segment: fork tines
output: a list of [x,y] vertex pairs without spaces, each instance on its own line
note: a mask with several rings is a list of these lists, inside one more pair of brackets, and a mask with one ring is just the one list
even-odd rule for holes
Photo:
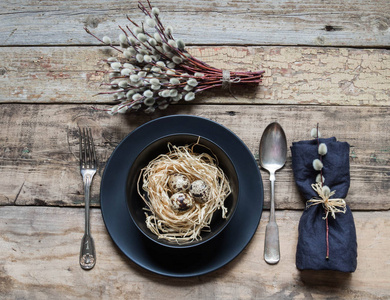
[[85,168],[88,169],[92,168],[96,168],[97,163],[95,149],[92,135],[91,130],[90,128],[79,128],[79,145],[80,149],[79,153],[80,163],[81,168]]

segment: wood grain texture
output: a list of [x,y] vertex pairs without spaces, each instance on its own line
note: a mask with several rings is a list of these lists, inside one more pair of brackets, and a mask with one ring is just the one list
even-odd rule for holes
[[[287,1],[259,0],[253,1],[243,0],[229,1],[225,0],[211,1],[196,0],[192,1],[172,1],[154,0],[153,4],[161,9],[164,24],[173,26],[176,37],[183,38],[188,44],[221,45],[237,44],[264,45],[298,45],[388,47],[390,43],[390,3],[386,0],[369,1],[353,0],[337,2],[316,0],[307,2],[303,1]],[[1,16],[0,23],[0,40],[2,45],[62,45],[97,44],[96,40],[86,35],[82,27],[87,26],[101,37],[108,35],[116,39],[119,34],[118,25],[127,25],[126,14],[137,22],[143,21],[143,15],[137,8],[137,1],[85,1],[41,1],[35,0],[26,2],[21,0],[15,1],[3,0],[0,5]]]
[[[108,34],[116,44],[120,30],[117,25],[127,25],[126,15],[138,22],[144,19],[135,1],[91,0],[40,0],[20,1],[1,0],[0,6],[0,299],[7,299],[322,299],[390,299],[390,241],[388,237],[390,220],[390,1],[344,0],[276,1],[272,0],[152,1],[161,10],[163,23],[174,27],[174,37],[183,39],[194,56],[218,68],[230,70],[265,70],[264,82],[255,89],[231,87],[235,98],[227,91],[213,90],[197,96],[195,101],[172,106],[149,116],[142,112],[111,117],[104,112],[91,109],[92,105],[102,109],[112,102],[112,97],[96,94],[106,90],[99,85],[106,80],[104,59],[117,54],[86,33],[83,28],[87,27],[100,38]],[[268,218],[270,192],[267,172],[262,170],[265,199],[263,217],[252,241],[235,260],[215,272],[195,278],[173,279],[154,274],[141,268],[131,261],[115,246],[105,228],[100,211],[99,191],[103,170],[113,150],[127,134],[141,125],[163,115],[188,114],[205,117],[226,126],[241,138],[256,158],[262,132],[270,122],[277,121],[285,128],[289,146],[293,142],[309,138],[309,130],[318,123],[324,137],[334,136],[350,144],[351,184],[346,200],[354,213],[358,242],[358,269],[352,274],[332,272],[298,271],[294,265],[298,222],[305,204],[294,183],[289,150],[286,166],[276,174],[276,216],[280,232],[282,258],[278,265],[270,266],[263,261],[264,233]],[[91,226],[97,249],[97,266],[87,273],[79,267],[78,257],[84,226],[84,196],[77,155],[79,126],[91,126],[96,143],[100,167],[92,185]]]
[[[228,92],[217,89],[197,96],[196,103],[283,104],[343,105],[390,106],[390,50],[297,47],[192,47],[188,50],[196,57],[216,67],[233,71],[244,70],[265,70],[263,83],[255,88],[232,87],[232,91],[236,98],[235,100]],[[95,95],[100,92],[107,92],[100,84],[109,81],[101,71],[108,70],[103,60],[117,53],[106,47],[6,47],[0,49],[0,83],[3,87],[0,91],[0,103],[92,103],[111,102],[113,97],[109,95]]]
[[385,232],[376,229],[390,226],[390,212],[354,212],[358,241],[358,267],[355,273],[349,274],[333,272],[298,271],[295,266],[295,252],[297,237],[297,227],[301,213],[292,211],[277,212],[277,218],[280,230],[281,250],[281,260],[279,264],[272,266],[266,264],[262,258],[265,227],[268,219],[268,212],[264,213],[258,229],[251,242],[237,258],[226,266],[212,273],[199,277],[179,279],[160,276],[140,268],[121,253],[111,240],[104,226],[99,209],[92,209],[92,231],[97,249],[97,263],[94,269],[88,272],[83,271],[78,264],[79,249],[83,226],[83,213],[82,209],[31,207],[0,207],[0,294],[7,299],[88,299],[184,299],[328,299],[333,297],[347,299],[386,299],[390,297],[390,288],[388,284],[390,276],[390,242]]
[[[339,140],[349,142],[351,146],[350,158],[351,168],[351,187],[346,200],[354,210],[390,210],[390,200],[388,196],[390,189],[389,173],[390,149],[390,108],[360,107],[278,106],[197,105],[193,106],[177,105],[153,115],[147,115],[142,112],[134,114],[111,116],[102,111],[96,111],[85,105],[40,105],[2,104],[0,108],[0,125],[3,129],[0,133],[0,181],[2,185],[0,192],[0,205],[43,205],[78,206],[83,204],[83,196],[82,183],[77,160],[78,154],[78,126],[91,126],[94,135],[100,164],[98,173],[94,180],[92,190],[92,205],[99,206],[99,189],[101,177],[106,162],[117,144],[130,132],[141,125],[160,116],[181,113],[201,116],[220,123],[238,135],[248,147],[255,157],[258,157],[258,144],[265,127],[272,121],[278,121],[285,129],[289,146],[295,141],[310,139],[309,132],[318,122],[324,137],[336,136]],[[281,209],[303,209],[303,200],[296,189],[291,168],[291,154],[288,150],[288,160],[285,168],[277,174],[276,189],[276,208]],[[268,173],[262,170],[266,198],[265,207],[268,207],[269,194]]]

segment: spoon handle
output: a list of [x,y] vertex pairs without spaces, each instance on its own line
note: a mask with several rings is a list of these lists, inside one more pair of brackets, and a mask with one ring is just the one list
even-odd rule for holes
[[265,261],[270,264],[275,264],[279,262],[280,258],[279,235],[278,226],[276,222],[275,216],[274,193],[275,173],[270,171],[271,193],[271,200],[270,217],[269,222],[266,227],[265,237],[264,256]]

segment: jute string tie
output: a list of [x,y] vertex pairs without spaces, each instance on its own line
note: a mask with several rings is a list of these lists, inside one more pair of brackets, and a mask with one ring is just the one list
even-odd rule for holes
[[323,188],[322,187],[322,183],[311,184],[311,186],[315,192],[316,191],[319,196],[320,199],[314,198],[308,200],[306,204],[306,208],[307,208],[314,205],[322,204],[326,212],[325,218],[324,216],[323,219],[327,219],[329,212],[335,220],[336,217],[335,213],[341,213],[339,212],[345,213],[346,211],[346,204],[345,200],[341,198],[337,198],[329,199],[330,197],[334,195],[336,191],[331,191],[328,195],[324,194]]
[[229,89],[232,82],[233,83],[238,83],[242,80],[238,77],[231,79],[230,71],[228,70],[222,70],[222,80],[221,78],[222,84],[222,88],[225,89]]

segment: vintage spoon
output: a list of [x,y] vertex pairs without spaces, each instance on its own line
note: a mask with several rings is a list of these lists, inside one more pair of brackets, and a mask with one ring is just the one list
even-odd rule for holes
[[275,217],[274,191],[275,179],[275,172],[285,165],[287,153],[287,143],[285,134],[281,126],[276,122],[275,122],[268,125],[264,131],[260,142],[259,151],[259,164],[270,173],[271,191],[271,205],[269,222],[266,227],[264,251],[264,258],[267,263],[272,264],[278,263],[280,259],[279,236],[278,228]]

